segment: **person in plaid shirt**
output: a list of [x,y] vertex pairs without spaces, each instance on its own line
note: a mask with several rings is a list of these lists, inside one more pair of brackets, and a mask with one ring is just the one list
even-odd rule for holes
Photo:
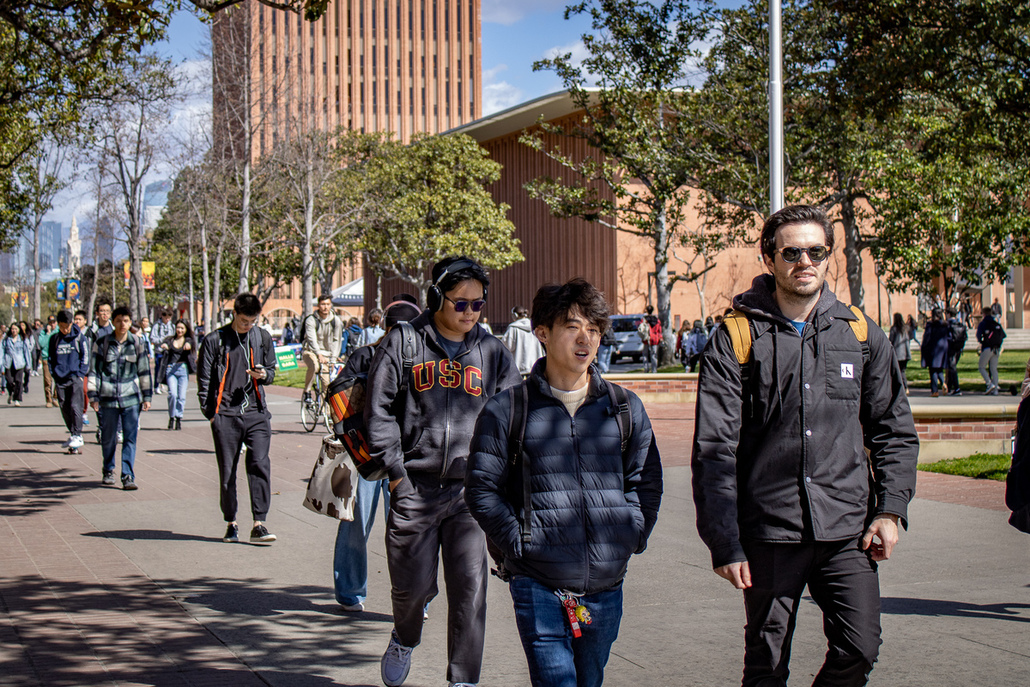
[[121,458],[122,468],[121,473],[122,489],[129,491],[138,489],[134,479],[134,461],[140,411],[150,410],[152,393],[150,359],[142,337],[129,332],[133,320],[130,311],[122,306],[113,311],[114,331],[97,339],[90,351],[90,365],[87,389],[90,404],[101,418],[103,461],[103,485],[114,485],[115,451],[117,447],[119,422],[123,433]]

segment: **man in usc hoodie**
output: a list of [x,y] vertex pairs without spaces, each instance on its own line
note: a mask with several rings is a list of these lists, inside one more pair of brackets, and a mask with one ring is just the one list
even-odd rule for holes
[[409,368],[402,356],[405,328],[395,327],[381,342],[369,372],[365,414],[372,460],[387,468],[391,493],[386,536],[395,628],[380,667],[384,684],[395,687],[407,678],[412,649],[420,643],[426,604],[437,594],[438,559],[442,556],[448,596],[448,679],[452,685],[471,685],[479,681],[485,636],[486,592],[489,569],[485,536],[465,504],[463,482],[476,418],[489,398],[522,380],[510,351],[496,338],[477,325],[490,282],[485,269],[467,257],[450,257],[435,264],[427,297],[428,309],[411,321],[417,349]]

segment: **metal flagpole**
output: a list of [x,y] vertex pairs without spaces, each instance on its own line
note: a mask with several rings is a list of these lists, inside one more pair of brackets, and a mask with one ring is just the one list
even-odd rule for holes
[[782,97],[782,43],[781,0],[770,0],[769,29],[769,77],[768,86],[769,108],[769,161],[770,183],[770,214],[774,213],[784,206],[783,172],[783,120]]

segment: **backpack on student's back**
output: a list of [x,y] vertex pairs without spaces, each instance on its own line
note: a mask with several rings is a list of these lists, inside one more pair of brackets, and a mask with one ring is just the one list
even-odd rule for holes
[[1006,336],[1006,334],[1000,323],[995,320],[994,319],[993,324],[984,337],[982,345],[985,348],[989,348],[1000,349]]
[[[334,433],[354,462],[361,476],[370,481],[377,481],[387,477],[386,467],[382,463],[372,460],[367,438],[367,428],[364,421],[364,412],[367,396],[367,373],[347,376],[342,371],[329,385],[327,391],[327,403],[333,423]],[[402,344],[401,349],[402,363],[401,382],[398,393],[406,392],[409,376],[417,350],[417,337],[414,329],[408,322],[400,322],[397,326],[402,330]]]
[[968,335],[967,329],[963,323],[956,319],[952,319],[948,322],[951,332],[951,340],[948,347],[953,351],[958,351],[962,349],[967,341]]
[[[306,325],[307,320],[311,318],[315,318],[315,313],[310,314],[302,320],[299,329],[295,334],[295,339],[296,343],[303,345],[305,341]],[[315,321],[316,325],[316,332],[319,325],[319,322],[316,317]]]
[[649,345],[657,345],[661,344],[663,340],[662,331],[662,325],[660,320],[656,320],[655,324],[650,327],[649,332]]
[[650,342],[650,328],[647,322],[646,318],[642,318],[638,324],[636,331],[641,341],[646,344]]

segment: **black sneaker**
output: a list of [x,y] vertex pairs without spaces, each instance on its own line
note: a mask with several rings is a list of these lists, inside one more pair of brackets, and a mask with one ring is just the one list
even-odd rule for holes
[[114,471],[108,471],[103,473],[102,484],[105,485],[111,486],[115,485]]
[[122,489],[126,491],[134,491],[138,489],[138,487],[135,483],[132,477],[128,476],[122,477]]
[[252,530],[250,534],[250,543],[269,544],[276,540],[276,535],[270,533],[266,527],[263,525],[256,525]]
[[229,523],[227,526],[226,532],[221,541],[228,543],[239,543],[239,529],[237,524],[233,523]]

